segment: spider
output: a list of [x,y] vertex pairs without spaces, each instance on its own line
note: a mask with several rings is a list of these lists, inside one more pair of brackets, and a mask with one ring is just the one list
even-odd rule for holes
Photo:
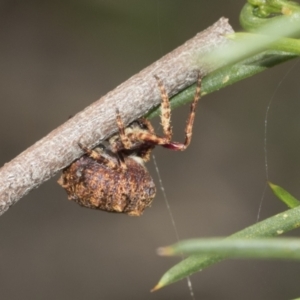
[[125,213],[131,216],[140,216],[143,212],[145,208],[150,206],[156,193],[155,185],[152,178],[143,163],[149,161],[151,152],[157,144],[171,150],[183,151],[189,146],[192,136],[192,131],[197,103],[200,98],[201,80],[200,75],[198,78],[194,99],[191,105],[190,111],[185,130],[185,141],[182,143],[172,141],[172,130],[170,122],[171,112],[169,98],[162,82],[156,75],[155,77],[159,86],[162,101],[161,106],[161,122],[163,130],[163,136],[156,135],[150,122],[146,118],[141,118],[131,123],[129,126],[125,127],[118,110],[116,110],[116,121],[118,128],[118,133],[108,139],[108,146],[97,147],[92,150],[79,143],[79,147],[86,153],[83,156],[64,169],[62,174],[58,182],[67,192],[69,200],[73,200],[82,206],[112,212],[118,212]]

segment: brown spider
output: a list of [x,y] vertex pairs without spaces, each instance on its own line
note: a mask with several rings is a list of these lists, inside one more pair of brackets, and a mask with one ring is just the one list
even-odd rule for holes
[[78,145],[87,153],[64,169],[62,174],[58,182],[67,192],[69,200],[73,200],[79,204],[86,207],[103,210],[111,212],[121,212],[133,216],[140,216],[146,207],[150,206],[156,193],[156,189],[153,180],[143,163],[150,159],[150,153],[157,144],[169,149],[183,151],[188,147],[191,141],[196,105],[200,97],[201,77],[198,77],[197,85],[195,95],[191,107],[185,130],[185,139],[184,143],[180,143],[172,141],[172,129],[170,123],[170,105],[168,96],[163,84],[159,78],[155,75],[160,91],[162,100],[161,109],[161,122],[163,130],[163,136],[157,136],[150,122],[143,118],[138,119],[125,128],[118,110],[117,109],[116,120],[118,126],[119,132],[108,139],[108,146],[103,148],[98,147],[91,150],[80,144]]

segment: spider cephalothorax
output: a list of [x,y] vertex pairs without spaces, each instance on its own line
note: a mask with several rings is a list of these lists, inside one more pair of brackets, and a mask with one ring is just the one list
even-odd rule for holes
[[143,118],[137,120],[125,127],[122,121],[119,111],[117,109],[116,120],[118,126],[119,132],[108,139],[108,146],[103,148],[96,148],[91,150],[80,144],[78,145],[86,152],[83,156],[64,169],[62,174],[58,182],[67,192],[69,200],[73,200],[79,204],[86,207],[103,210],[111,212],[120,212],[134,216],[138,216],[142,214],[145,208],[150,206],[155,195],[156,189],[152,178],[143,164],[150,159],[150,153],[157,144],[170,149],[183,151],[189,146],[192,135],[192,130],[195,114],[196,105],[200,97],[201,78],[199,76],[196,90],[189,117],[187,121],[185,133],[186,134],[184,143],[172,142],[172,131],[170,123],[170,105],[168,96],[162,83],[158,77],[156,77],[160,91],[162,100],[161,111],[161,121],[163,129],[163,136],[157,136],[150,122]]

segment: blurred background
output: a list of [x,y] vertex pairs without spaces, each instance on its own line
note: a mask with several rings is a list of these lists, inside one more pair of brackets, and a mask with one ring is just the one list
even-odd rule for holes
[[[235,30],[240,30],[238,19],[244,0],[189,0],[129,0],[125,1],[93,0],[36,1],[2,0],[0,4],[0,164],[7,162],[78,112],[139,71],[215,22],[222,16],[228,17]],[[266,179],[264,155],[264,125],[267,106],[272,99],[268,120],[267,135],[267,148],[269,179],[300,198],[299,178],[300,124],[298,116],[300,110],[299,61],[294,60],[203,98],[198,107],[192,143],[186,152],[178,153],[158,148],[154,152],[178,231],[181,239],[197,237],[227,236],[256,222],[261,201],[260,220],[286,210],[285,206],[276,199],[269,190],[263,195]],[[85,209],[67,200],[66,192],[56,183],[57,176],[26,196],[0,218],[0,281],[1,299],[176,299],[191,299],[185,279],[154,293],[149,292],[165,271],[177,262],[179,258],[163,258],[156,255],[156,248],[176,242],[176,236],[160,188],[153,204],[140,218]],[[196,299],[292,299],[300,296],[299,263],[289,262],[232,260],[223,262],[191,277]],[[183,141],[185,124],[189,110],[188,106],[174,110],[172,120],[176,140]],[[158,179],[152,160],[147,165],[158,186]],[[157,119],[153,121],[158,132],[161,128]],[[298,229],[290,235],[300,235]]]

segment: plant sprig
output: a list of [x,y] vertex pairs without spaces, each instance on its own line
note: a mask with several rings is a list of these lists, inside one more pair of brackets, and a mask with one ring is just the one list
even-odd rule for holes
[[[300,40],[294,37],[300,34],[300,5],[294,2],[279,0],[249,0],[240,13],[240,21],[244,29],[249,32],[236,33],[228,36],[233,42],[229,47],[200,59],[219,64],[220,68],[209,74],[203,79],[202,96],[261,72],[269,68],[300,55]],[[272,191],[285,203],[293,208],[242,230],[226,238],[224,243],[236,242],[241,238],[249,247],[248,239],[276,237],[284,233],[300,227],[300,209],[298,201],[280,187],[271,184]],[[215,250],[205,254],[193,254],[173,267],[163,275],[158,284],[154,287],[153,291],[191,275],[232,255],[233,249],[229,250],[219,249],[214,244]],[[192,100],[194,93],[194,87],[190,87],[172,98],[171,104],[173,108]],[[267,239],[264,248],[271,247],[271,243],[276,244],[277,249],[276,258],[288,258],[283,250],[285,242],[281,243],[281,250],[277,251],[279,242],[269,239],[269,246]],[[254,255],[254,250],[246,247],[242,250],[249,256]],[[151,118],[160,112],[154,111],[149,114]],[[177,250],[182,253],[183,249],[176,244]],[[262,255],[266,256],[267,252],[260,248]]]

